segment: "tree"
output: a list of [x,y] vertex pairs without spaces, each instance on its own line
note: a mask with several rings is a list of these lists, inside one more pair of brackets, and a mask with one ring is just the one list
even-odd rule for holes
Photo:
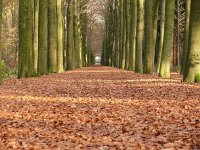
[[87,39],[88,41],[87,36],[87,21],[88,21],[86,12],[84,13],[82,13],[81,16],[81,30],[82,42],[81,40],[82,44],[82,65],[85,66],[86,66],[87,62],[87,58],[86,60],[87,54],[88,44],[86,43],[88,43]]
[[38,22],[39,8],[39,0],[34,0],[34,69],[35,73],[37,73],[38,63]]
[[188,61],[186,64],[186,66],[184,76],[184,81],[189,82],[200,82],[200,37],[199,39],[200,35],[200,1],[195,0],[191,0],[190,24],[189,35],[188,52]]
[[184,5],[186,5],[185,9],[186,7],[185,16],[185,22],[184,37],[184,41],[183,52],[182,65],[181,70],[181,74],[184,74],[185,70],[186,62],[188,60],[186,60],[188,53],[187,54],[188,50],[188,44],[189,32],[190,16],[191,0],[186,0],[186,4]]
[[39,30],[38,44],[39,42],[38,49],[38,54],[39,52],[38,59],[38,74],[40,75],[47,74],[48,72],[48,40],[48,6],[48,0],[39,0],[39,25],[38,32]]
[[114,42],[115,40],[114,45],[114,52],[115,50],[114,57],[114,67],[118,67],[119,69],[119,39],[120,41],[119,36],[119,7],[118,2],[119,4],[118,0],[115,0],[114,3]]
[[137,16],[137,29],[136,46],[136,50],[135,67],[135,71],[139,73],[143,73],[143,62],[142,55],[143,47],[143,43],[144,27],[144,0],[137,0],[138,2],[137,11],[138,9]]
[[74,0],[73,2],[74,8],[74,23],[73,27],[74,33],[74,60],[76,60],[75,63],[75,68],[80,68],[81,66],[80,53],[81,49],[80,44],[79,25],[80,18],[79,17],[79,10],[80,12],[79,7],[78,0]]
[[122,31],[122,59],[121,57],[122,61],[122,69],[125,69],[126,65],[126,43],[127,39],[126,41],[127,34],[126,36],[127,32],[126,33],[127,29],[126,23],[127,24],[126,18],[127,20],[126,15],[126,2],[128,1],[124,0],[123,0],[122,4],[123,3],[122,7],[123,5],[123,11],[124,9],[122,16],[123,14],[123,21],[122,24],[123,24],[122,28],[123,26]]
[[165,25],[165,8],[166,0],[162,0],[162,4],[161,4],[162,6],[161,11],[160,26],[160,33],[159,48],[158,58],[157,67],[157,73],[159,73],[160,69],[161,60],[163,47],[164,35],[164,31],[165,27],[164,29]]
[[0,0],[0,62],[1,60],[2,45],[2,41],[1,37],[2,31],[2,8],[3,10],[2,5],[2,0]]
[[120,31],[119,38],[120,39],[119,44],[119,50],[120,48],[119,53],[119,68],[123,68],[124,64],[124,58],[123,53],[124,55],[123,50],[123,39],[124,35],[123,32],[124,34],[123,30],[124,26],[123,28],[124,23],[123,25],[124,20],[123,13],[124,13],[123,0],[119,0],[119,19],[120,17],[119,22],[119,27]]
[[136,51],[135,53],[136,49],[136,36],[137,20],[137,0],[131,0],[130,3],[130,19],[131,17],[130,22],[130,37],[129,52],[129,69],[127,70],[133,70],[131,71],[135,70],[135,55]]
[[169,78],[170,76],[171,57],[171,52],[173,48],[173,42],[174,24],[174,16],[175,4],[175,0],[168,0],[166,1],[165,16],[165,25],[164,36],[164,40],[162,54],[160,69],[159,75],[164,78]]
[[124,13],[125,17],[124,16],[125,20],[125,30],[126,34],[125,41],[125,50],[124,48],[125,54],[125,69],[128,70],[129,66],[129,57],[130,53],[129,53],[130,51],[129,50],[130,46],[129,48],[130,40],[130,16],[131,18],[130,11],[130,0],[125,0],[125,15]]
[[70,70],[74,69],[74,55],[73,57],[74,53],[74,31],[73,27],[74,23],[74,15],[73,15],[74,13],[73,0],[69,0],[68,2],[68,6],[67,19],[68,20],[67,27],[67,35],[68,33],[67,42],[67,69]]
[[155,63],[155,57],[156,55],[155,54],[157,46],[157,41],[158,37],[157,39],[158,31],[158,12],[160,0],[153,0],[153,9],[152,7],[153,13],[153,43],[152,43],[154,47],[154,50],[152,55],[153,57],[153,63]]
[[58,71],[57,66],[58,62],[57,61],[57,43],[58,42],[57,38],[58,34],[57,25],[57,9],[56,11],[57,5],[57,0],[49,0],[48,7],[48,37],[48,62],[48,69],[49,73],[54,73]]
[[29,77],[34,75],[34,69],[33,52],[33,35],[32,37],[33,29],[33,23],[34,5],[34,1],[26,0],[19,0],[19,67],[18,76],[19,78],[24,77]]
[[57,65],[58,69],[58,73],[60,73],[64,71],[63,58],[63,30],[62,15],[62,0],[57,0],[57,28],[58,38],[58,42],[57,42],[58,44],[57,49],[58,47],[57,57],[58,55],[57,61],[58,67]]
[[144,69],[144,73],[148,73],[149,74],[153,73],[154,69],[154,56],[155,46],[153,42],[154,42],[152,37],[155,36],[151,34],[154,33],[153,26],[154,25],[153,22],[153,14],[154,16],[153,7],[153,1],[149,0],[146,0],[145,3],[145,32],[144,30],[145,37],[144,35],[145,39],[145,45],[144,43],[145,54],[145,60]]

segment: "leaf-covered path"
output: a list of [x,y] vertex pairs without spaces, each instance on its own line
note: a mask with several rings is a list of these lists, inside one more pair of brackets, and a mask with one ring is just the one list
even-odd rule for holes
[[54,74],[38,78],[20,79],[22,80],[13,79],[7,80],[0,88],[0,150],[3,145],[5,149],[45,149],[76,150],[80,149],[91,150],[108,150],[122,149],[131,150],[150,149],[154,150],[171,148],[170,150],[181,149],[189,149],[200,148],[200,85],[182,83],[179,75],[173,74],[172,79],[168,80],[158,78],[157,75],[142,75],[127,71],[105,67],[98,66],[70,71],[60,74]]

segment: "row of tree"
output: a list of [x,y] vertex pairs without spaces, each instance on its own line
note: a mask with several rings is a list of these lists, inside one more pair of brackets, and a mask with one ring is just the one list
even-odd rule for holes
[[90,45],[88,32],[87,13],[87,4],[88,0],[33,0],[19,0],[19,56],[18,77],[28,77],[38,75],[42,75],[50,73],[62,72],[65,70],[69,70],[82,67],[83,66],[88,66],[94,63],[94,57],[90,49]]
[[[175,41],[174,38],[174,32],[179,32],[179,30],[175,30],[175,17],[178,21],[178,26],[181,15],[179,8],[180,4],[183,4],[185,11],[185,19],[184,42],[183,51],[181,57],[181,72],[184,76],[184,80],[190,82],[199,82],[200,70],[200,33],[200,2],[196,0],[146,0],[109,0],[107,7],[107,12],[105,15],[105,22],[106,22],[104,39],[103,43],[102,60],[102,64],[116,67],[128,70],[132,70],[139,73],[144,73],[151,74],[157,71],[162,78],[170,78],[170,70],[172,59],[172,55]],[[176,11],[178,15],[175,15],[175,7]],[[178,50],[176,54],[180,55]]]

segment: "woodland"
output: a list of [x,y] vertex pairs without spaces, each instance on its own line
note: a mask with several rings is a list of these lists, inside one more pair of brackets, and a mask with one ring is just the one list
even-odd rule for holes
[[0,0],[0,150],[107,150],[200,150],[200,145],[200,11],[200,0]]

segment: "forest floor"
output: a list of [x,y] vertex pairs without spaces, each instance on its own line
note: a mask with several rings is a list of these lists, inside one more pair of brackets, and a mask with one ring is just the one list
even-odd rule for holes
[[17,149],[52,150],[56,149],[65,150],[81,149],[88,150],[113,150],[117,149],[122,150],[144,150],[148,149],[155,150],[163,149],[170,150],[200,149],[200,84],[190,84],[181,82],[181,76],[175,73],[173,74],[171,79],[162,79],[156,75],[145,75],[137,74],[132,72],[108,67],[94,66],[95,67],[84,68],[66,72],[61,74],[53,74],[40,77],[25,79],[8,79],[0,88],[0,150],[4,149]]

